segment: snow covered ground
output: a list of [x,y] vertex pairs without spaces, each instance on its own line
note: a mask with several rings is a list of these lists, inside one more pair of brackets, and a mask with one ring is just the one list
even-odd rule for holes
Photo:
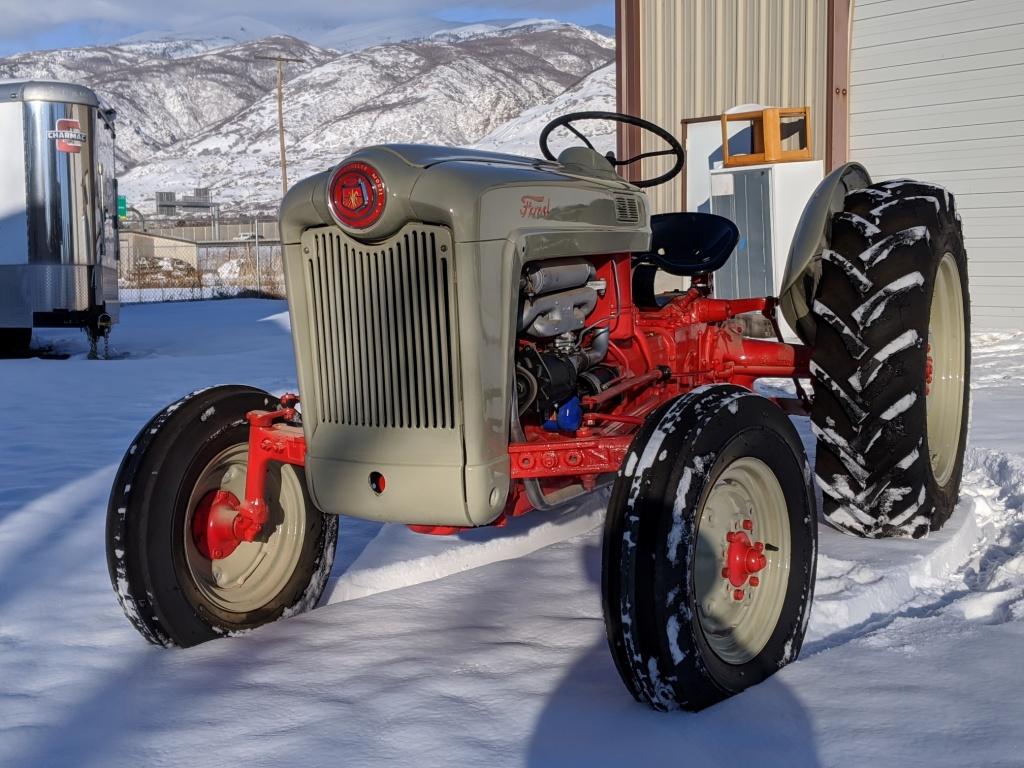
[[556,514],[526,516],[503,530],[483,530],[455,539],[416,536],[405,529],[343,519],[339,554],[325,606],[305,616],[186,651],[166,651],[147,646],[122,616],[108,582],[102,541],[106,500],[116,465],[139,426],[156,410],[188,390],[214,383],[245,382],[277,391],[294,388],[294,368],[284,303],[253,300],[127,306],[113,337],[114,361],[87,361],[85,339],[70,331],[44,331],[36,339],[69,359],[0,360],[6,422],[0,455],[0,766],[329,765],[378,766],[759,765],[1020,765],[1024,632],[1024,333],[975,333],[973,430],[963,500],[946,530],[923,541],[859,541],[822,527],[817,597],[803,656],[766,683],[699,715],[656,713],[632,702],[616,675],[605,644],[600,604],[600,528],[604,499],[599,493]]

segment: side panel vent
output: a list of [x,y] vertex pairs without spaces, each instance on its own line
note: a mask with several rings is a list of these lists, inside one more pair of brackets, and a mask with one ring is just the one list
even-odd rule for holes
[[636,198],[631,196],[620,196],[616,195],[615,200],[616,220],[618,223],[631,224],[638,224],[640,221],[640,211],[639,204]]
[[447,244],[442,254],[439,240],[450,241],[445,232],[423,228],[410,228],[380,245],[369,246],[353,241],[332,228],[314,233],[305,273],[312,370],[306,380],[312,383],[318,407],[316,416],[321,423],[396,429],[454,429],[457,423],[456,394],[454,290]]

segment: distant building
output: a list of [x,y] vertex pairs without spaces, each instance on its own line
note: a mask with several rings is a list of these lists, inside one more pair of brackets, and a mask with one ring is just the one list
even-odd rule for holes
[[176,192],[170,191],[157,191],[156,196],[156,211],[158,215],[167,215],[174,216],[184,213],[203,213],[216,212],[218,204],[212,199],[210,188],[202,187],[196,187],[191,195],[183,195],[179,198]]
[[121,231],[120,236],[120,271],[122,277],[135,275],[139,270],[150,270],[158,262],[169,260],[185,263],[194,270],[198,270],[198,245],[194,242],[177,238],[131,231]]

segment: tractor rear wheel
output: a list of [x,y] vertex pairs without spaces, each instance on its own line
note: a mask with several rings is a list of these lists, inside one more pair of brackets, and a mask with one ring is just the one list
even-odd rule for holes
[[782,411],[769,401],[737,386],[724,385],[701,388],[674,400],[653,414],[635,439],[613,489],[605,524],[602,577],[605,620],[609,643],[619,674],[634,697],[658,710],[699,710],[760,682],[797,657],[802,643],[813,593],[817,529],[809,467],[797,432]]
[[272,463],[267,471],[266,494],[270,518],[255,541],[242,543],[224,556],[209,543],[205,521],[216,503],[244,499],[249,427],[245,413],[276,408],[277,400],[262,390],[239,386],[224,386],[196,392],[162,411],[141,431],[122,462],[110,498],[107,520],[107,557],[111,581],[128,619],[147,640],[157,645],[186,647],[235,631],[249,629],[314,607],[324,591],[333,561],[338,529],[338,517],[321,513],[310,503],[302,467]]
[[817,438],[816,475],[823,492],[825,517],[839,529],[865,537],[922,536],[941,527],[952,513],[958,498],[968,426],[970,357],[970,317],[966,253],[953,199],[944,188],[911,181],[882,182],[847,194],[843,211],[833,218],[831,242],[823,254],[821,278],[813,308],[818,321],[811,368],[815,394],[811,425]]

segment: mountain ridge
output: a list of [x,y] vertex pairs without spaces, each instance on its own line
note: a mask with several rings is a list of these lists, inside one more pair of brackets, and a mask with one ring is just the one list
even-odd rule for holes
[[0,59],[0,78],[34,77],[77,81],[94,88],[117,112],[120,187],[135,207],[151,213],[156,191],[189,192],[193,186],[210,187],[225,211],[276,208],[280,194],[275,67],[272,62],[256,61],[257,55],[279,55],[303,60],[286,66],[285,123],[291,181],[331,166],[360,146],[382,143],[427,143],[472,146],[511,120],[570,91],[614,58],[614,41],[589,29],[548,20],[534,20],[484,29],[466,29],[460,34],[443,33],[341,53],[285,35],[209,48],[200,41],[130,41],[116,45],[17,55]]

